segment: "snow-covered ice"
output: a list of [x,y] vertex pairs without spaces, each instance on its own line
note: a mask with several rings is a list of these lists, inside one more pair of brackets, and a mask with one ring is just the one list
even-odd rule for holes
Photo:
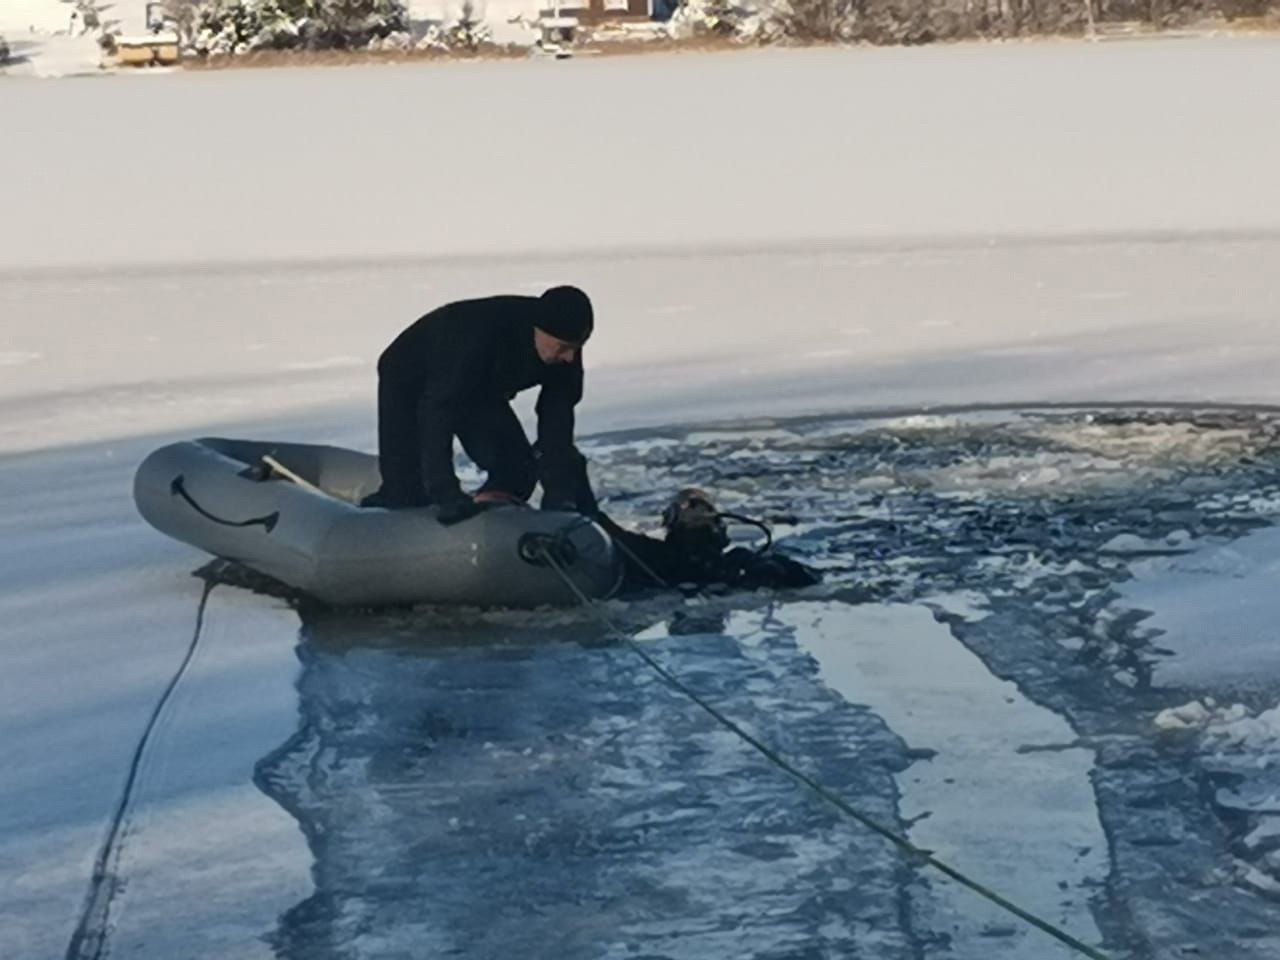
[[[660,56],[360,69],[246,70],[172,76],[158,82],[123,76],[92,84],[42,84],[16,79],[2,88],[7,137],[33,149],[0,156],[0,181],[9,186],[0,260],[22,266],[289,261],[306,257],[379,263],[398,257],[543,255],[568,251],[621,258],[635,253],[870,241],[863,260],[873,267],[887,238],[936,245],[939,240],[1224,232],[1241,236],[1280,227],[1280,188],[1274,176],[1280,129],[1265,122],[1276,73],[1274,38],[1240,37],[1126,45],[1043,42],[888,49],[752,51],[725,57]],[[1131,284],[1098,275],[1080,290],[1079,319],[1136,298]],[[765,288],[776,272],[807,273],[819,261],[800,248],[744,283]],[[1074,262],[1067,258],[1042,274],[1023,274],[1017,292],[1029,297],[1070,275]],[[816,283],[796,308],[819,307],[829,322],[833,292]],[[146,151],[86,148],[147,130]],[[1206,280],[1233,250],[1226,242],[1194,268]],[[990,318],[999,326],[1036,320],[1036,303],[1029,298],[1021,315]],[[918,322],[949,320],[956,301],[940,300]],[[924,266],[946,269],[952,255],[943,245]],[[584,89],[600,107],[585,116]]]
[[[1135,580],[1122,591],[1123,603],[1157,612],[1146,624],[1160,631],[1159,645],[1174,654],[1156,667],[1156,682],[1175,687],[1212,681],[1247,686],[1258,683],[1269,687],[1280,666],[1280,619],[1275,590],[1280,583],[1280,530],[1269,527],[1227,544],[1206,545],[1182,556],[1148,558],[1133,564]],[[1256,499],[1247,490],[1239,495],[1247,502]],[[1280,506],[1280,500],[1266,503],[1269,512]]]

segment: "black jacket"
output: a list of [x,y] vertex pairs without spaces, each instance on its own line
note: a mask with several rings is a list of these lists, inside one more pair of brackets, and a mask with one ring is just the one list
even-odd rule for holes
[[537,297],[499,296],[451,303],[429,312],[401,333],[382,354],[377,365],[380,378],[405,404],[416,404],[422,448],[423,481],[435,502],[446,502],[460,495],[460,486],[453,468],[453,441],[460,418],[472,410],[510,401],[517,393],[533,386],[542,387],[536,405],[538,451],[551,464],[563,461],[573,454],[574,408],[583,394],[583,368],[580,350],[572,364],[544,365],[535,351],[533,330],[540,303]]

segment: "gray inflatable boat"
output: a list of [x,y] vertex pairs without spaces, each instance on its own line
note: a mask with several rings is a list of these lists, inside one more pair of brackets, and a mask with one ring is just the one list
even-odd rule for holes
[[[391,511],[357,507],[361,498],[377,489],[380,481],[376,457],[336,447],[208,438],[161,447],[145,459],[135,475],[134,498],[140,514],[159,531],[220,557],[234,561],[335,606],[435,604],[524,607],[571,604],[578,598],[545,557],[548,550],[586,597],[611,596],[621,581],[621,563],[606,532],[577,514],[538,511],[522,506],[499,506],[451,527],[438,524],[433,507]],[[267,465],[273,460],[284,467],[293,480]]]

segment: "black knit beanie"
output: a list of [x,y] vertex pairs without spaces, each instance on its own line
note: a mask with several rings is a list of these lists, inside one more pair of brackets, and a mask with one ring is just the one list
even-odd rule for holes
[[546,290],[540,297],[541,309],[535,326],[554,337],[572,343],[581,344],[589,338],[593,329],[593,308],[589,298],[583,291],[573,286],[558,286]]

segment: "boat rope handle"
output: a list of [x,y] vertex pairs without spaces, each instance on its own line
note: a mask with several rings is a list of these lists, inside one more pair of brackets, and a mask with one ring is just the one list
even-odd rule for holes
[[248,527],[258,525],[262,526],[267,533],[271,532],[277,524],[279,517],[279,510],[266,515],[241,521],[233,521],[216,516],[204,508],[190,495],[186,489],[183,475],[177,475],[170,484],[170,493],[181,497],[195,510],[202,516],[216,523],[231,527]]
[[577,549],[563,532],[546,533],[536,532],[527,532],[520,537],[517,544],[517,551],[523,561],[535,566],[547,566],[544,557],[554,554],[566,567],[577,561]]
[[698,694],[658,661],[630,636],[621,630],[579,587],[551,553],[543,551],[544,559],[561,577],[583,606],[596,617],[606,630],[636,653],[660,678],[711,716],[715,721],[759,753],[775,766],[847,816],[892,843],[913,862],[930,866],[992,903],[1052,937],[1090,960],[1109,960],[1106,954],[1085,943],[1060,927],[1019,906],[992,889],[939,859],[929,850],[919,847],[855,808],[842,798],[802,771],[772,748],[755,737]]

